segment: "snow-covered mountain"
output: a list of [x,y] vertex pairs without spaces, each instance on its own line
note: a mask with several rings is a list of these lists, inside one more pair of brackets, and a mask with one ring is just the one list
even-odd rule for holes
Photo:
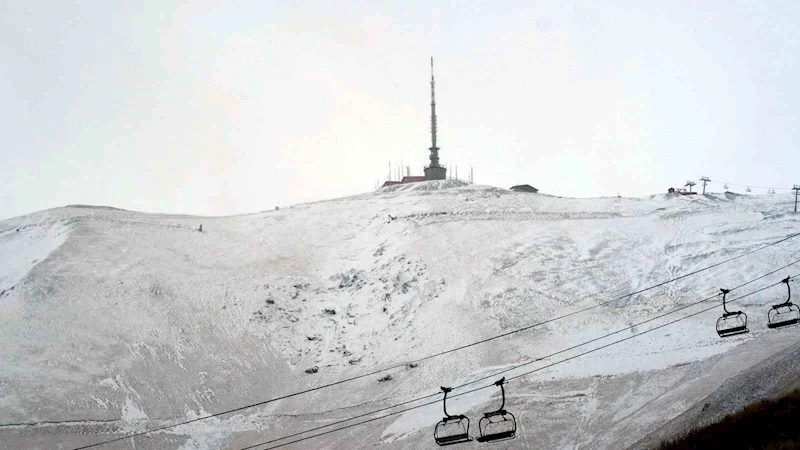
[[[235,217],[200,217],[147,214],[102,207],[70,206],[0,221],[0,448],[69,449],[241,406],[402,363],[594,305],[730,258],[800,231],[791,195],[747,196],[732,194],[572,199],[445,181],[393,186],[357,196]],[[621,449],[708,420],[759,396],[775,393],[800,382],[798,329],[767,330],[766,307],[785,299],[785,289],[779,285],[734,304],[749,314],[751,333],[721,340],[713,328],[720,308],[509,382],[506,407],[520,421],[516,440],[491,445],[466,442],[461,447],[561,449]],[[99,447],[113,449],[238,449],[438,392],[440,386],[458,385],[530,361],[530,365],[504,373],[508,378],[643,331],[714,304],[709,302],[541,361],[537,359],[718,293],[719,288],[736,286],[800,258],[800,236],[674,283],[507,337],[347,383],[254,408]],[[434,449],[433,427],[443,416],[439,403],[284,447],[298,449]],[[474,429],[482,413],[498,407],[499,391],[487,389],[447,401],[450,412],[470,415]],[[731,298],[774,283],[800,271],[798,263],[731,294]]]

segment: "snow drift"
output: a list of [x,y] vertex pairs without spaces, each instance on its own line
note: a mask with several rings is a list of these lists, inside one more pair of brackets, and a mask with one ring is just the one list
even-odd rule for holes
[[[723,260],[800,231],[790,196],[751,197],[725,195],[574,199],[523,193],[447,181],[389,186],[372,193],[243,216],[217,218],[146,214],[108,208],[63,207],[0,222],[0,434],[0,448],[72,448],[241,406],[419,358],[590,306]],[[768,374],[773,357],[798,346],[797,330],[766,331],[766,306],[786,295],[777,287],[748,298],[737,306],[750,314],[752,333],[722,341],[715,333],[716,310],[524,377],[507,386],[507,407],[520,421],[517,439],[492,448],[620,449],[635,444],[704,401],[753,370]],[[236,449],[389,406],[495,373],[519,362],[531,362],[529,369],[574,355],[584,348],[542,362],[536,359],[660,314],[756,277],[798,258],[800,237],[669,285],[515,335],[392,371],[335,387],[112,444],[106,448],[162,449]],[[438,403],[286,448],[385,449],[435,448],[431,430],[442,414]],[[449,410],[476,418],[497,406],[499,392],[485,390],[448,401]],[[800,271],[800,264],[751,285],[754,290]]]

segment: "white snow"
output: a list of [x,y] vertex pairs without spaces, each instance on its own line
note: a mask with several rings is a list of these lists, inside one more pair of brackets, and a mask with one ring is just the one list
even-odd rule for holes
[[[367,194],[243,216],[219,218],[159,215],[83,207],[58,208],[0,223],[0,322],[0,423],[29,423],[51,421],[118,420],[121,432],[143,429],[240,406],[418,358],[590,306],[709,265],[800,231],[789,195],[755,197],[728,195],[571,199],[444,181],[386,187]],[[786,294],[776,287],[734,305],[750,313],[752,333],[721,341],[713,331],[718,309],[508,383],[507,407],[522,416],[520,442],[543,448],[616,448],[631,444],[717,387],[735,372],[718,372],[716,360],[743,371],[757,362],[742,358],[742,347],[762,360],[800,338],[765,330],[764,308]],[[468,388],[491,384],[495,374],[527,361],[532,364],[497,375],[509,378],[645,330],[710,305],[703,304],[547,359],[534,360],[658,315],[756,277],[800,256],[800,237],[681,281],[496,341],[390,372],[393,380],[378,382],[378,376],[158,433],[137,444],[137,449],[170,445],[183,449],[237,448],[359,414],[485,377]],[[440,403],[298,445],[293,448],[434,448],[429,433],[442,415]],[[493,388],[454,398],[447,408],[476,418],[499,403],[499,392]],[[106,428],[60,431],[84,444],[115,437]],[[800,264],[742,289],[746,293],[800,271]],[[0,426],[0,440],[26,443],[17,430]],[[674,396],[669,408],[648,406],[667,395]],[[687,376],[702,366],[708,375]]]
[[34,267],[65,242],[68,237],[71,226],[67,223],[47,223],[39,226],[22,225],[5,229],[0,232],[0,277],[0,291],[6,291],[13,287]]
[[135,422],[145,420],[149,419],[148,418],[147,414],[138,407],[129,396],[125,401],[122,410],[121,418],[123,422]]

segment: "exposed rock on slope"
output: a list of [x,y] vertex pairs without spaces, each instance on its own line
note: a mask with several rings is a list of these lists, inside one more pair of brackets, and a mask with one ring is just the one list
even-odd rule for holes
[[[0,425],[0,442],[15,448],[70,448],[247,404],[393,365],[396,369],[347,384],[136,439],[136,449],[234,449],[439,391],[439,385],[456,385],[495,373],[516,363],[531,362],[508,377],[610,342],[609,338],[543,361],[541,357],[619,329],[618,339],[662,323],[625,328],[768,272],[800,256],[800,237],[674,283],[514,335],[408,367],[408,361],[592,305],[704,267],[800,231],[790,196],[753,197],[718,194],[688,197],[570,199],[518,193],[446,180],[388,187],[372,193],[244,216],[217,218],[200,218],[81,207],[58,208],[0,222]],[[626,448],[692,408],[730,380],[798,343],[798,333],[767,330],[761,311],[786,293],[772,288],[736,304],[751,313],[751,334],[722,341],[713,330],[717,310],[521,378],[508,386],[508,407],[520,420],[519,437],[496,448]],[[389,449],[436,448],[429,434],[442,412],[438,404],[302,443],[294,448]],[[497,392],[487,390],[453,399],[452,410],[475,417],[497,405]],[[800,270],[793,266],[747,287],[755,290]],[[129,440],[113,448],[133,448]]]

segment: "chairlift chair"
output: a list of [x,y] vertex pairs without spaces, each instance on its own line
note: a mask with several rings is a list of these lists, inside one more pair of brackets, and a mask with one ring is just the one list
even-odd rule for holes
[[441,387],[444,393],[443,406],[445,417],[436,425],[434,435],[435,440],[438,445],[442,446],[466,442],[473,440],[469,436],[469,419],[463,415],[449,415],[446,408],[446,402],[447,394],[453,390],[451,388]]
[[768,328],[776,329],[800,323],[800,308],[791,302],[790,276],[781,281],[787,286],[788,296],[786,302],[772,306],[768,312]]
[[728,311],[726,305],[726,296],[730,289],[721,289],[723,296],[723,307],[724,313],[717,321],[716,326],[716,330],[719,336],[724,338],[726,337],[750,332],[747,328],[747,315],[740,311]]
[[746,188],[746,192],[751,192],[751,188],[749,186]]
[[502,402],[499,409],[491,412],[484,413],[484,417],[479,420],[479,428],[480,436],[475,439],[481,443],[513,439],[516,432],[516,423],[515,416],[504,409],[505,403],[505,395],[503,385],[506,382],[504,377],[494,383],[501,388]]
[[724,185],[724,189],[727,190],[729,189],[729,187],[727,183],[725,184]]

